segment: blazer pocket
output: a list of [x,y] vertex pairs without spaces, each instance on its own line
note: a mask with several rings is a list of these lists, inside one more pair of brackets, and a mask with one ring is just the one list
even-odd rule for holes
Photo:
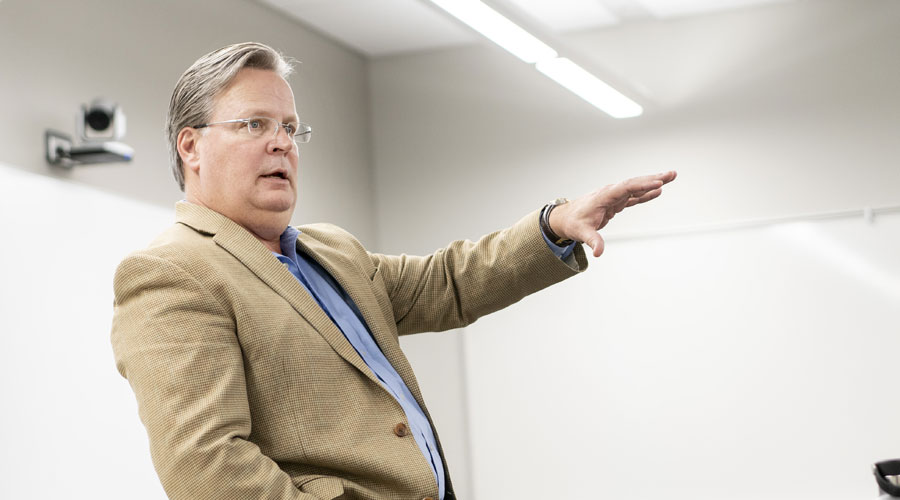
[[339,478],[330,476],[320,476],[311,478],[299,485],[300,491],[314,495],[324,500],[331,500],[338,499],[343,496],[344,492],[343,484]]

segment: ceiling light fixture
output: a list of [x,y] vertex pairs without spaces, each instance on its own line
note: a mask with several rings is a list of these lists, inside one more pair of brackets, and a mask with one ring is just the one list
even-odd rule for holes
[[644,110],[641,106],[595,76],[566,58],[555,58],[536,63],[536,68],[542,73],[588,102],[615,118],[626,118],[640,116]]
[[514,55],[527,63],[532,63],[557,56],[557,52],[523,29],[508,19],[478,0],[431,0],[432,2]]
[[536,64],[536,68],[544,74],[591,104],[615,118],[625,118],[639,116],[643,111],[642,107],[590,73],[566,58],[557,57],[557,51],[479,0],[429,0],[433,3],[525,62],[531,64]]

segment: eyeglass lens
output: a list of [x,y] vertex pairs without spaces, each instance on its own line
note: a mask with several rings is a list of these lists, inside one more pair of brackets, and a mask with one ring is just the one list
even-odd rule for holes
[[[258,136],[263,136],[276,135],[279,127],[284,126],[273,118],[261,117],[247,120],[247,128],[251,135]],[[293,123],[284,127],[288,135],[298,142],[308,142],[311,134],[311,130],[309,126],[305,124],[299,124]]]

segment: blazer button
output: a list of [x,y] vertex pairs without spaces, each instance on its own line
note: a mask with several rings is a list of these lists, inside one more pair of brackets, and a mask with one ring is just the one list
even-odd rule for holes
[[409,430],[408,426],[404,423],[398,423],[394,428],[394,433],[399,437],[404,437],[408,435],[409,434]]

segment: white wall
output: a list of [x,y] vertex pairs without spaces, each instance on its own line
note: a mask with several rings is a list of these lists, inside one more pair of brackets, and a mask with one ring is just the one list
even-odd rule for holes
[[[623,121],[610,119],[503,51],[488,44],[378,59],[371,63],[376,200],[382,251],[427,252],[457,237],[473,238],[514,221],[521,215],[558,196],[574,196],[630,176],[675,169],[681,176],[652,206],[638,207],[615,219],[606,234],[651,231],[900,203],[900,171],[897,167],[900,71],[895,58],[900,42],[900,3],[888,0],[823,0],[801,1],[691,18],[644,22],[565,36],[562,40],[580,62],[603,73],[615,74],[641,92],[637,99],[647,108],[644,117]],[[489,374],[470,357],[478,324],[461,339],[413,338],[406,341],[430,405],[454,411],[455,437],[471,436],[474,448],[450,457],[455,474],[471,472],[474,498],[490,498],[516,478],[497,473],[497,454],[482,454],[482,448],[513,442],[478,430],[496,408],[477,407],[478,400],[455,399],[460,392],[474,394]],[[523,450],[534,445],[552,462],[559,435],[569,423],[557,421],[530,430],[532,439],[520,439],[503,456],[535,456]],[[443,390],[449,380],[466,381],[467,387]],[[562,478],[528,477],[547,486]],[[603,285],[628,289],[633,285],[611,280]],[[470,372],[455,369],[461,355]],[[494,349],[486,356],[502,358],[503,352]],[[577,484],[584,477],[565,477]]]
[[900,212],[877,215],[871,224],[861,218],[798,222],[716,232],[614,242],[590,271],[478,322],[465,330],[465,358],[469,380],[474,490],[479,498],[576,498],[589,489],[591,498],[693,500],[840,500],[876,498],[870,464],[900,455],[900,400],[895,398],[897,374],[896,353],[900,348],[900,259]]
[[0,211],[6,236],[0,251],[0,301],[4,323],[0,361],[0,398],[3,402],[0,423],[4,431],[0,468],[0,498],[18,500],[56,498],[98,498],[162,499],[166,497],[151,463],[146,433],[137,415],[137,406],[129,384],[116,371],[109,342],[112,301],[111,284],[116,266],[126,253],[149,244],[154,232],[160,232],[171,224],[171,210],[66,181],[35,174],[0,163]]

